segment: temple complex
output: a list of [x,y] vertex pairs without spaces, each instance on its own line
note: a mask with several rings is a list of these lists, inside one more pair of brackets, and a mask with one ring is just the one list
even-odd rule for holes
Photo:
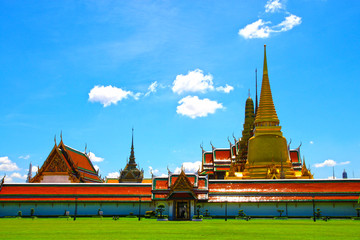
[[144,216],[147,211],[156,211],[160,206],[169,220],[192,220],[199,210],[203,216],[207,214],[214,218],[236,218],[240,210],[247,215],[252,217],[275,217],[282,211],[286,217],[307,218],[315,216],[315,209],[320,209],[322,216],[348,218],[355,216],[359,207],[360,179],[348,179],[344,169],[343,179],[313,179],[313,175],[306,166],[304,157],[300,154],[300,146],[290,150],[290,145],[283,136],[273,101],[269,81],[266,54],[266,48],[264,48],[264,61],[260,103],[256,100],[255,105],[249,94],[245,104],[245,116],[241,138],[229,141],[229,148],[217,148],[212,145],[212,151],[205,151],[202,147],[202,169],[196,173],[185,173],[183,167],[179,173],[168,172],[168,176],[156,176],[152,175],[151,179],[143,179],[143,172],[135,162],[134,143],[134,133],[132,137],[130,156],[126,165],[118,178],[102,180],[93,166],[87,153],[76,150],[64,144],[62,138],[60,143],[55,145],[36,175],[32,177],[30,164],[27,183],[4,183],[4,177],[0,182],[0,217],[15,216],[20,212],[25,216],[54,217],[66,214],[73,216],[93,216],[101,213],[105,216],[124,216],[133,215]]

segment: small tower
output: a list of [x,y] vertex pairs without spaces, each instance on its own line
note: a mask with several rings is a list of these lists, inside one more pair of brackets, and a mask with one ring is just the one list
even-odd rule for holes
[[142,182],[143,178],[143,174],[144,174],[143,170],[140,171],[137,167],[137,165],[135,161],[134,146],[134,129],[132,129],[132,139],[131,150],[129,160],[127,164],[126,165],[125,169],[120,172],[119,181],[119,183],[132,182]]
[[28,174],[27,178],[26,183],[29,183],[32,177],[32,166],[31,162],[30,162]]
[[245,108],[245,118],[243,126],[242,136],[240,141],[240,145],[238,154],[239,158],[237,160],[245,164],[246,160],[247,160],[248,150],[248,143],[249,139],[253,136],[254,124],[255,115],[254,114],[254,104],[249,93],[249,96],[246,101]]
[[345,168],[342,175],[343,179],[347,179],[348,178],[347,175],[347,171],[346,173]]

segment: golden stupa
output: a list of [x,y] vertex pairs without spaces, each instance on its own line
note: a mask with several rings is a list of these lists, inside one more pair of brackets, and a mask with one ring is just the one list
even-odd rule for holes
[[247,158],[246,162],[241,168],[241,172],[234,172],[235,168],[226,175],[227,179],[285,179],[314,178],[308,169],[304,163],[302,167],[302,171],[295,171],[291,162],[290,161],[289,152],[286,139],[283,136],[281,129],[280,122],[277,115],[273,101],[268,74],[266,52],[266,45],[264,45],[264,57],[263,74],[261,91],[259,107],[258,107],[254,123],[254,134],[248,141]]

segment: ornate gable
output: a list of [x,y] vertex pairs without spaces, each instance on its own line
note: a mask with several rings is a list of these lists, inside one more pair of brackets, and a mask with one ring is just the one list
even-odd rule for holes
[[50,160],[48,164],[44,169],[45,172],[68,172],[68,168],[67,164],[66,164],[64,159],[58,154],[54,154]]
[[80,180],[74,175],[72,170],[70,166],[65,158],[58,148],[58,145],[57,147],[56,143],[51,152],[37,173],[30,181],[32,183],[42,182],[44,175],[68,175],[71,182],[80,182]]
[[182,168],[180,175],[175,182],[170,188],[170,191],[167,197],[169,199],[173,198],[177,198],[176,195],[179,195],[180,198],[191,198],[196,199],[196,195],[195,195],[193,190],[194,186],[193,185],[187,177],[185,173]]

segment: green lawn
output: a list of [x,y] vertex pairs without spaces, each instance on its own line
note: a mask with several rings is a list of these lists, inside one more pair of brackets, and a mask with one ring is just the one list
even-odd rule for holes
[[44,219],[46,218],[28,219],[5,218],[0,220],[0,239],[97,239],[101,240],[110,239],[203,239],[205,238],[210,239],[259,239],[263,240],[268,239],[299,239],[303,240],[308,239],[360,239],[360,221],[346,220],[331,220],[327,222],[321,221],[314,222],[310,219],[298,220],[293,219],[285,220],[257,219],[253,219],[249,221],[239,220],[229,220],[226,222],[220,219],[208,220],[201,222],[177,222],[173,221],[161,222],[151,219],[142,219],[140,222],[136,219],[127,219],[125,218],[115,221],[110,218],[79,218],[75,221],[64,218]]

